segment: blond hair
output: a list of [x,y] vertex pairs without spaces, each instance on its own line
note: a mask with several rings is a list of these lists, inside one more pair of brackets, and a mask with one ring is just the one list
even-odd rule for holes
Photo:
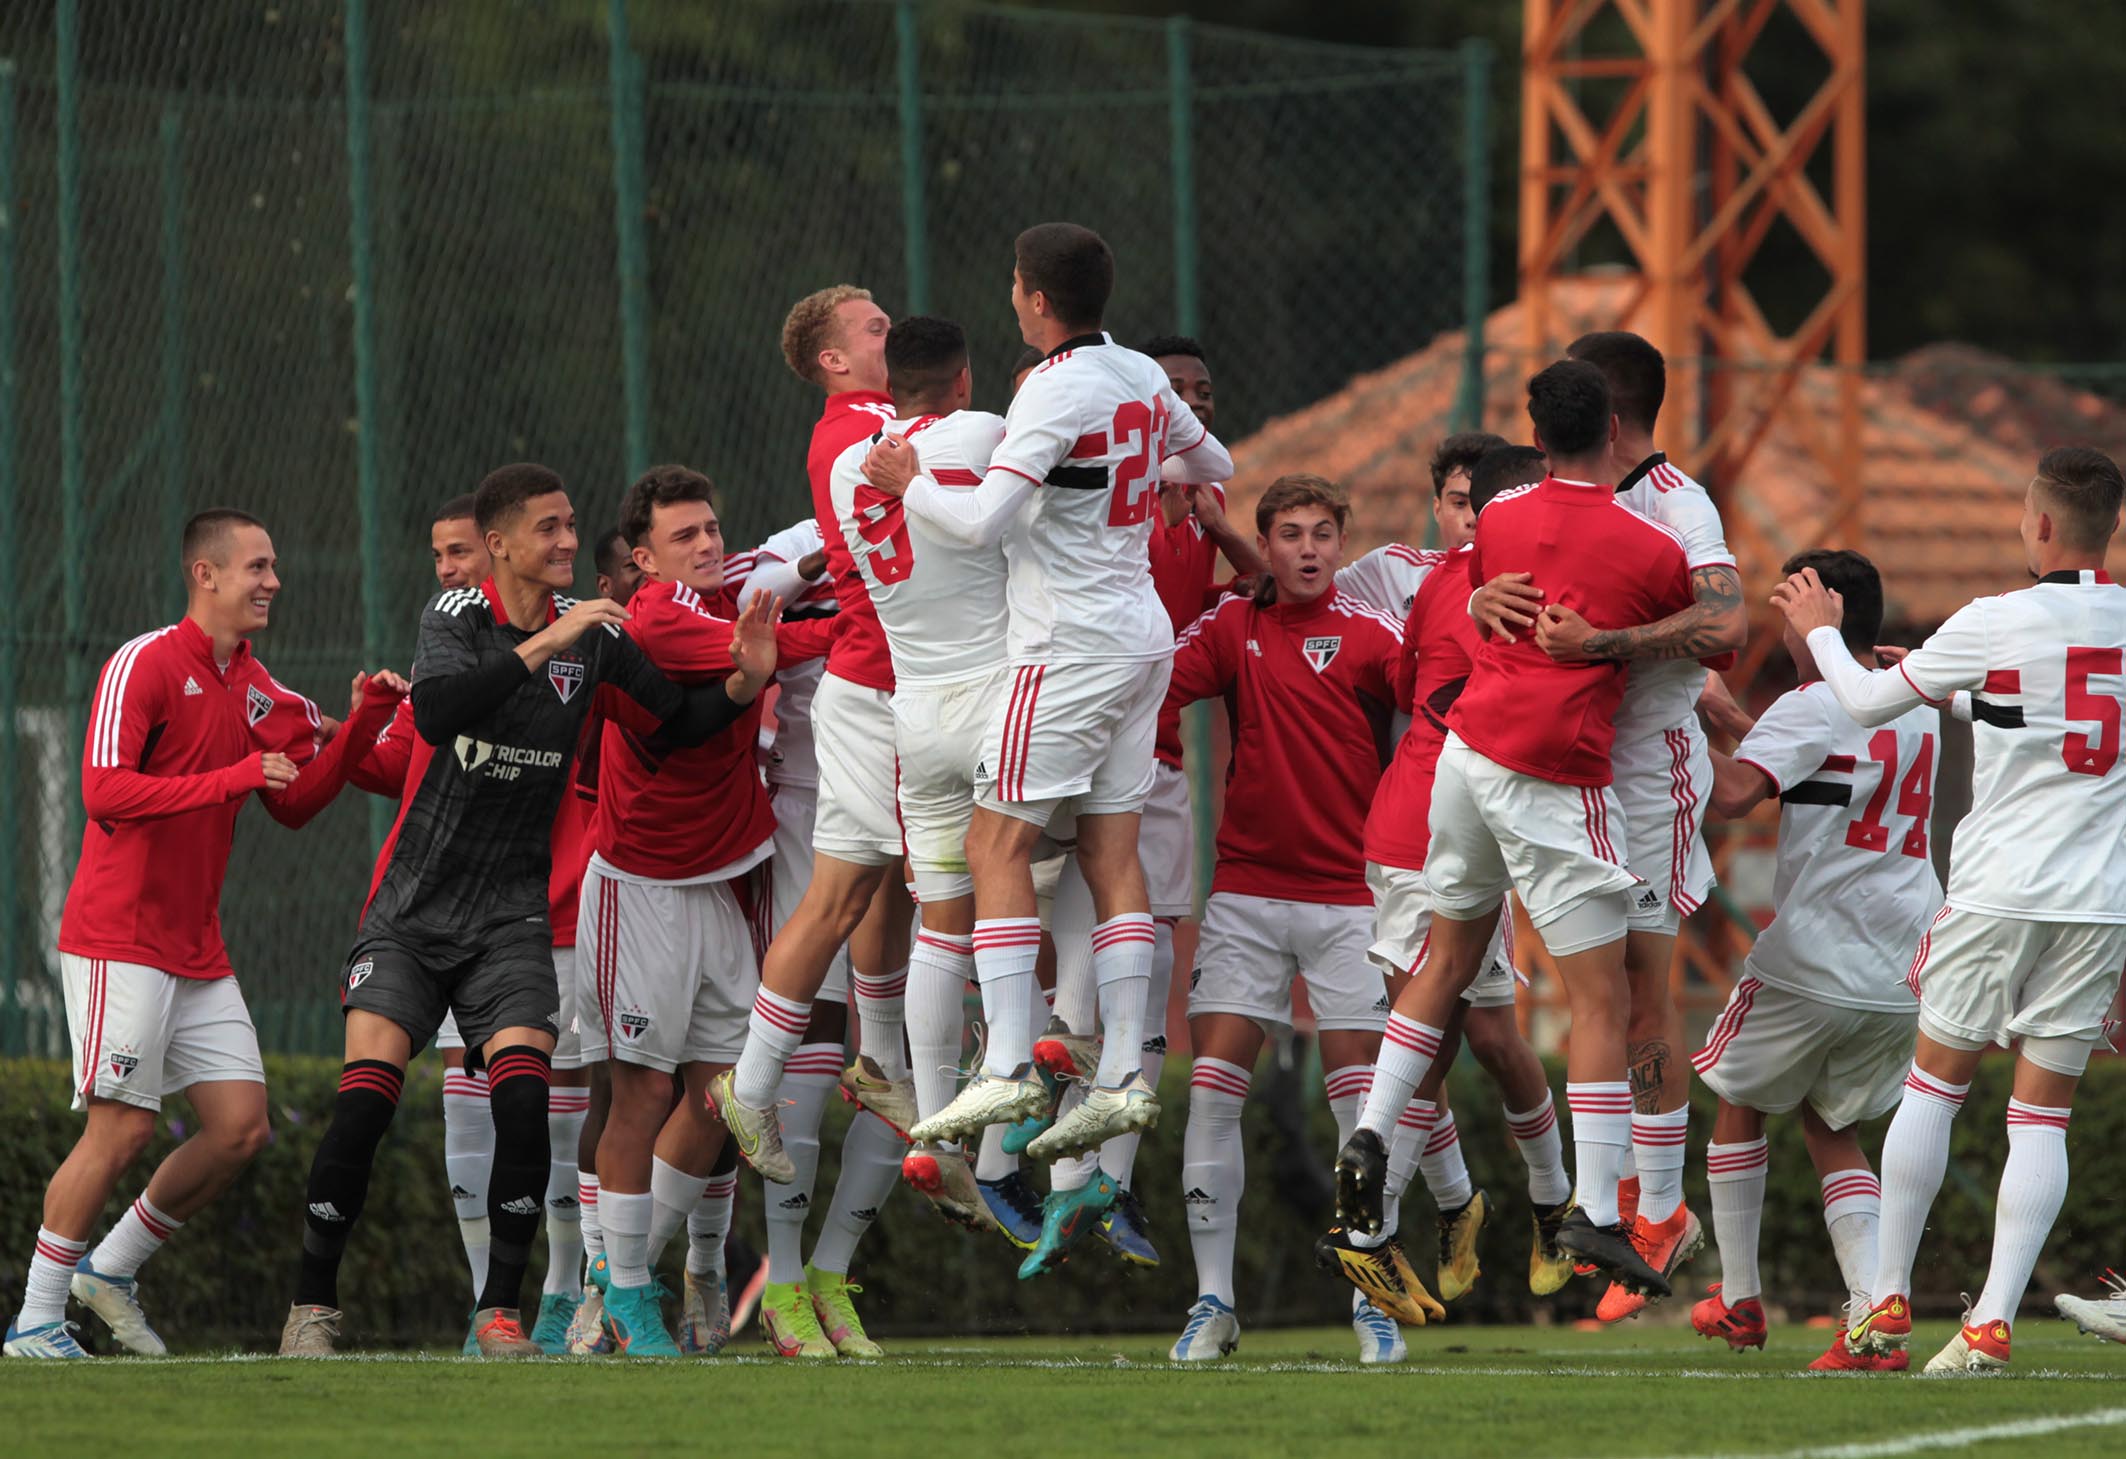
[[842,304],[853,301],[869,301],[873,297],[869,290],[849,284],[838,284],[810,293],[792,306],[782,328],[781,345],[785,360],[791,370],[803,380],[823,387],[826,383],[817,360],[821,352],[839,344],[836,314]]

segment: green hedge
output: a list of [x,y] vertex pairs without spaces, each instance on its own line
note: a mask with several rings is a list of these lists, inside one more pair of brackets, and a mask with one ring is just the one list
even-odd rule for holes
[[[973,1241],[934,1218],[909,1192],[898,1192],[858,1254],[863,1308],[880,1334],[1177,1328],[1195,1292],[1177,1189],[1186,1092],[1184,1062],[1176,1060],[1166,1086],[1168,1117],[1142,1148],[1139,1184],[1166,1264],[1151,1273],[1124,1268],[1092,1244],[1061,1273],[1029,1284],[1014,1279],[1018,1255],[997,1241]],[[143,1286],[159,1328],[181,1348],[266,1347],[278,1337],[300,1249],[303,1180],[337,1081],[335,1060],[269,1058],[275,1140],[228,1194],[182,1232],[147,1271]],[[440,1067],[424,1060],[409,1079],[400,1114],[380,1156],[366,1216],[350,1247],[344,1281],[352,1342],[383,1345],[436,1344],[461,1332],[468,1284],[441,1162]],[[1326,1172],[1334,1138],[1315,1077],[1291,1072],[1287,1086],[1308,1091],[1312,1161],[1289,1150],[1259,1105],[1248,1112],[1249,1186],[1239,1249],[1238,1294],[1245,1321],[1265,1325],[1337,1321],[1348,1309],[1344,1289],[1312,1267],[1311,1242],[1326,1223]],[[1487,1082],[1465,1059],[1451,1086],[1471,1166],[1498,1210],[1483,1251],[1488,1275],[1455,1309],[1456,1320],[1567,1320],[1590,1315],[1599,1292],[1581,1282],[1546,1304],[1531,1299],[1524,1284],[1528,1218],[1521,1164],[1504,1139],[1501,1114]],[[2126,1061],[2105,1060],[2090,1074],[2069,1137],[2076,1183],[2040,1270],[2041,1297],[2058,1281],[2077,1286],[2121,1257],[2115,1220],[2089,1219],[2126,1206]],[[0,1189],[0,1309],[14,1310],[39,1216],[43,1182],[78,1133],[63,1066],[37,1060],[0,1060],[0,1167],[13,1173]],[[1958,1287],[1980,1284],[1990,1245],[1991,1205],[2001,1157],[2008,1064],[1996,1060],[1982,1070],[1957,1130],[1950,1177],[1936,1208],[1920,1271],[1921,1305],[1947,1310]],[[1796,1121],[1776,1121],[1762,1243],[1766,1291],[1800,1311],[1830,1310],[1841,1290]],[[1707,1214],[1701,1152],[1711,1124],[1709,1102],[1695,1121],[1687,1191],[1695,1209]],[[1429,1210],[1421,1197],[1405,1225],[1418,1269],[1429,1272]],[[830,1107],[818,1190],[829,1190],[846,1107]],[[184,1131],[190,1111],[173,1101],[148,1158],[159,1158]],[[741,1182],[745,1229],[760,1244],[757,1183]],[[105,1214],[115,1220],[149,1167],[143,1163]],[[1711,1249],[1696,1265],[1701,1282],[1718,1275]],[[1867,1131],[1869,1150],[1879,1150],[1880,1127]]]

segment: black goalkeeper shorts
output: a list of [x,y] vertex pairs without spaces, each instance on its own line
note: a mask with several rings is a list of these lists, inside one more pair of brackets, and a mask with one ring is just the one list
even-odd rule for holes
[[470,949],[418,942],[384,928],[364,927],[341,978],[342,1011],[357,1009],[389,1019],[407,1032],[416,1053],[433,1040],[446,1014],[453,1014],[466,1047],[468,1068],[480,1067],[482,1048],[497,1032],[510,1027],[532,1027],[558,1035],[561,1023],[558,986],[549,920],[543,916],[500,925]]

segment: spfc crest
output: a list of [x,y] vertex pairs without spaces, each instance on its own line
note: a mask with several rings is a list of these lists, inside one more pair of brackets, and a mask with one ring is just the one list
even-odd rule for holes
[[248,723],[254,727],[270,714],[274,706],[273,699],[255,685],[247,687],[246,708]]
[[1316,672],[1320,673],[1326,670],[1338,653],[1341,643],[1341,636],[1308,637],[1303,644],[1303,653]]
[[586,673],[585,666],[578,660],[558,658],[548,660],[547,669],[549,680],[562,703],[568,703],[585,682]]
[[139,1060],[130,1049],[113,1052],[108,1061],[113,1079],[123,1082],[138,1068]]
[[370,977],[375,968],[372,960],[365,960],[356,964],[350,969],[347,979],[347,987],[350,992],[357,988]]
[[631,1041],[638,1040],[648,1029],[651,1019],[639,1009],[630,1009],[619,1014],[615,1020],[624,1036]]

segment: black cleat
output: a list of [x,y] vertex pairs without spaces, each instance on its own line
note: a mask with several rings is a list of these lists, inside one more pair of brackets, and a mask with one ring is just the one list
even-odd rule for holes
[[1347,1226],[1369,1235],[1378,1235],[1383,1226],[1383,1205],[1387,1165],[1386,1151],[1379,1135],[1362,1128],[1355,1131],[1339,1153],[1335,1166],[1337,1215]]
[[1604,1227],[1596,1225],[1577,1207],[1560,1223],[1555,1242],[1560,1249],[1594,1266],[1628,1291],[1648,1297],[1666,1298],[1672,1292],[1669,1284],[1658,1271],[1648,1264],[1630,1239],[1631,1227],[1622,1222]]

